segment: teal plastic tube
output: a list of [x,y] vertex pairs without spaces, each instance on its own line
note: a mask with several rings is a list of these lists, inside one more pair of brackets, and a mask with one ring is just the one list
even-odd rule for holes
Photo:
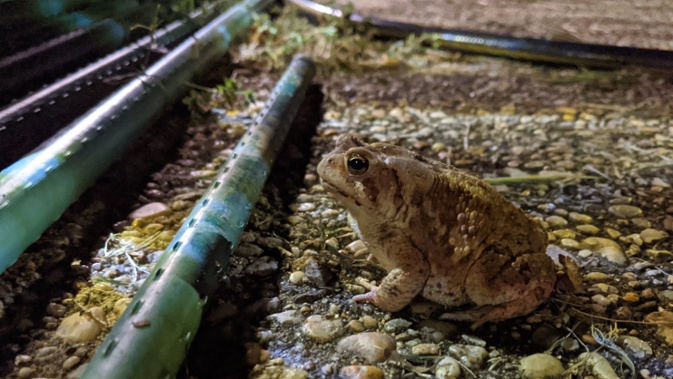
[[205,300],[215,289],[220,276],[248,221],[252,209],[259,197],[276,155],[282,144],[315,72],[314,63],[308,58],[299,56],[294,59],[276,86],[260,117],[239,142],[209,188],[197,204],[121,317],[96,352],[81,378],[94,379],[166,378],[175,376],[198,329]]
[[247,31],[253,22],[253,14],[268,7],[272,1],[253,0],[239,3],[206,25],[135,79],[118,90],[96,107],[71,124],[35,150],[0,173],[0,274],[15,262],[19,256],[110,165],[137,136],[143,132],[162,111],[165,104],[175,100],[192,76],[226,52],[233,40]]

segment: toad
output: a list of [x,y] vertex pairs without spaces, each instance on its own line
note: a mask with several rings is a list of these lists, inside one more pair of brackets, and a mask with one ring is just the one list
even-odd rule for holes
[[379,285],[367,293],[355,296],[354,301],[372,303],[384,311],[394,312],[402,309],[417,295],[449,307],[464,307],[445,318],[472,322],[473,329],[486,322],[503,320],[530,313],[549,298],[557,278],[555,263],[546,255],[547,235],[540,223],[506,199],[491,186],[474,175],[392,144],[382,143],[365,144],[352,134],[339,136],[335,149],[324,157],[317,167],[323,185],[350,213],[355,222],[354,229],[366,244],[369,251],[388,272]]

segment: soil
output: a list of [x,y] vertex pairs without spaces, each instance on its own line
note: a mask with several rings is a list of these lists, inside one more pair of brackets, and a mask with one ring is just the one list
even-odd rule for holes
[[[673,90],[673,73],[632,68],[612,72],[529,64],[493,58],[452,55],[425,49],[408,62],[373,69],[321,71],[302,108],[215,296],[208,301],[201,328],[178,375],[182,378],[354,377],[342,371],[347,365],[364,369],[374,379],[381,369],[386,377],[396,378],[438,375],[438,361],[445,356],[465,357],[451,352],[461,345],[482,347],[488,355],[479,362],[462,362],[462,377],[519,378],[523,357],[547,351],[559,359],[565,371],[557,377],[582,378],[603,376],[581,353],[594,350],[607,359],[616,377],[669,377],[673,375],[673,342],[667,334],[673,310],[673,123],[669,95]],[[531,315],[471,330],[468,324],[437,321],[445,310],[419,300],[405,310],[392,314],[349,300],[386,275],[375,263],[353,255],[351,243],[357,240],[340,205],[321,188],[315,169],[322,155],[332,148],[335,137],[348,131],[360,133],[367,141],[388,140],[488,178],[519,177],[519,182],[496,186],[506,197],[546,223],[552,244],[562,247],[579,262],[584,292],[571,295],[559,293]],[[257,102],[228,109],[218,120],[212,114],[190,113],[179,104],[25,253],[16,265],[0,276],[0,377],[77,377],[114,321],[117,300],[131,296],[139,284],[121,279],[130,262],[101,259],[101,249],[111,233],[141,239],[147,236],[126,217],[145,203],[161,202],[171,207],[173,216],[156,220],[170,237],[261,107],[281,72],[261,70],[268,56],[257,61],[238,59],[231,72],[215,72],[202,83],[213,85],[224,76],[234,77],[239,88],[254,93]],[[487,21],[475,22],[475,6],[453,1],[461,26],[487,26],[486,30],[548,36],[552,19],[568,30],[596,31],[553,16],[550,10],[569,9],[582,15],[578,22],[595,21],[598,26],[625,25],[625,7],[590,8],[582,2],[477,3]],[[88,342],[66,342],[54,333],[66,316],[94,307],[102,307],[106,317],[102,333]],[[369,362],[360,354],[337,352],[339,340],[368,331],[391,336],[395,354],[380,362]],[[592,41],[654,47],[666,41],[628,29],[622,39],[610,32],[579,35]],[[645,26],[666,23],[667,3],[644,2],[632,9]],[[150,270],[157,247],[137,255],[139,267]],[[335,332],[324,339],[309,331],[313,321]],[[617,259],[591,243],[592,236],[606,239]],[[357,7],[378,12],[374,2],[356,2]],[[414,13],[395,12],[395,3],[386,8],[413,21]],[[638,208],[639,214],[627,214],[624,204]],[[420,354],[418,346],[427,346],[431,353]],[[515,13],[528,21],[523,28]]]

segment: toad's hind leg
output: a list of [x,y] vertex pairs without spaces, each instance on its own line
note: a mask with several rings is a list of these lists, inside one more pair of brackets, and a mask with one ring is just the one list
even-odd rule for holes
[[474,309],[464,312],[443,316],[443,318],[460,319],[467,321],[474,321],[471,327],[475,328],[488,321],[499,321],[527,314],[533,311],[550,296],[556,279],[556,274],[554,265],[550,258],[543,254],[523,254],[511,260],[508,255],[492,253],[483,255],[471,268],[465,283],[465,289],[470,300],[476,305]]

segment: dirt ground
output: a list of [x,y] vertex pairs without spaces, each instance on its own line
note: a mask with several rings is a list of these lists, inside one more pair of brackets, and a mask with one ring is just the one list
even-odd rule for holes
[[[209,299],[200,329],[178,378],[417,378],[522,378],[530,367],[546,367],[550,378],[665,378],[673,376],[673,166],[672,73],[634,68],[610,71],[548,66],[445,52],[420,47],[412,41],[374,44],[351,35],[335,37],[339,25],[310,29],[287,13],[275,21],[261,20],[249,40],[233,53],[233,71],[214,69],[202,84],[217,85],[227,76],[236,82],[235,103],[225,101],[222,93],[193,91],[183,105],[177,105],[116,165],[0,278],[0,378],[76,378],[184,218],[262,106],[289,57],[299,50],[312,54],[321,69],[287,140],[215,297]],[[332,147],[337,136],[347,132],[359,133],[366,142],[389,141],[492,180],[503,195],[543,222],[552,244],[570,253],[578,262],[584,290],[571,296],[560,292],[530,315],[470,330],[469,324],[439,319],[448,310],[421,299],[399,312],[384,312],[371,305],[354,303],[351,298],[380,282],[386,271],[354,252],[363,246],[349,224],[344,208],[320,186],[315,166]],[[569,9],[601,25],[624,25],[629,13],[611,2],[595,8],[579,2],[528,2],[523,13],[511,2],[496,2],[451,2],[463,27],[470,25],[527,34],[550,35],[544,24],[573,25],[569,12],[565,24],[550,10]],[[622,37],[590,28],[591,42],[622,43],[651,48],[666,39],[629,30]],[[644,2],[632,10],[645,25],[668,24],[666,2]],[[130,213],[149,203],[162,203],[169,209],[142,222],[129,222]],[[405,7],[405,15],[392,3],[385,9],[396,17],[412,17],[421,7]],[[81,317],[91,328],[65,328],[69,317]],[[356,6],[382,16],[373,3],[356,2]],[[129,257],[117,254],[130,243]],[[243,101],[252,93],[254,102]]]

